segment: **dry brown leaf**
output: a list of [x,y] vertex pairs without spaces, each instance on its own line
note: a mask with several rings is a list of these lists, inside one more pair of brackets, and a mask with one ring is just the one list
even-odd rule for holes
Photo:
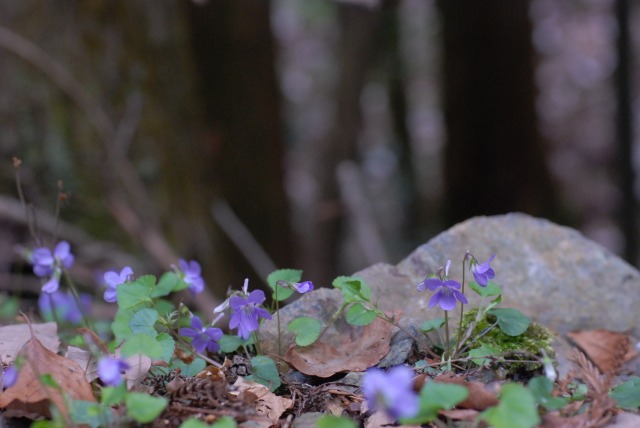
[[[4,364],[8,364],[12,363],[17,355],[23,347],[32,337],[30,331],[28,324],[17,324],[0,327],[0,358]],[[60,340],[57,335],[57,325],[54,321],[48,323],[32,324],[35,335],[40,341],[44,347],[55,353],[59,351]]]
[[309,346],[305,347],[291,346],[282,358],[304,374],[326,378],[340,372],[353,371],[363,371],[375,365],[389,352],[391,335],[394,326],[377,317],[372,323],[366,326],[353,326],[344,322],[336,324],[337,333],[327,338],[327,342],[320,340]]
[[208,379],[214,382],[226,381],[225,372],[221,369],[213,365],[208,365],[205,369],[198,373],[195,377],[199,379]]
[[456,405],[458,407],[477,410],[481,411],[498,404],[498,399],[494,393],[486,389],[486,385],[478,382],[471,382],[466,380],[461,377],[452,377],[452,373],[447,373],[437,376],[434,381],[445,383],[451,383],[461,385],[467,388],[469,392],[468,398]]
[[[24,363],[19,372],[17,382],[0,396],[0,408],[7,408],[13,415],[22,414],[26,416],[36,414],[50,417],[49,404],[51,401],[60,411],[65,419],[68,414],[65,404],[63,394],[67,395],[73,399],[96,402],[90,385],[85,378],[85,372],[76,362],[61,356],[49,350],[35,336],[25,343],[19,354],[24,359]],[[45,386],[39,377],[49,373],[61,389]]]
[[467,408],[463,409],[441,410],[438,413],[448,418],[453,420],[470,421],[474,421],[480,412],[478,410]]
[[[145,378],[152,364],[152,360],[148,356],[140,354],[136,354],[123,359],[130,367],[129,369],[125,370],[124,375],[127,384],[127,388],[130,389],[134,388],[139,382]],[[116,356],[119,357],[119,352],[116,352]]]
[[567,335],[574,343],[584,351],[589,358],[603,373],[613,375],[617,373],[622,364],[635,356],[633,352],[630,352],[630,341],[628,333],[619,333],[606,330],[586,330],[582,331],[569,332]]
[[292,407],[293,401],[290,399],[278,396],[269,391],[267,387],[261,384],[244,380],[242,377],[238,377],[233,386],[237,388],[237,393],[247,392],[256,396],[255,407],[256,412],[260,417],[251,419],[266,428],[278,423],[280,416],[288,409]]
[[79,348],[72,346],[68,346],[65,356],[71,360],[75,361],[85,372],[85,376],[88,382],[92,382],[94,380],[98,378],[97,367],[97,361],[89,351]]

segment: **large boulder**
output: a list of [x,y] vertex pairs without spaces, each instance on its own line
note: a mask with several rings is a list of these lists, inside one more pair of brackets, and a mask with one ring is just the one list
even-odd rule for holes
[[[417,249],[397,265],[377,264],[354,274],[364,278],[371,287],[373,299],[384,310],[392,311],[401,310],[403,314],[401,324],[417,326],[424,320],[443,316],[439,308],[428,308],[431,291],[417,292],[416,287],[424,278],[451,259],[450,278],[462,280],[462,259],[466,251],[470,251],[482,262],[493,254],[497,255],[492,264],[496,272],[495,280],[503,289],[503,307],[516,308],[540,323],[560,333],[572,330],[596,328],[623,331],[637,326],[640,322],[640,272],[601,246],[587,239],[575,230],[523,214],[514,213],[499,216],[471,218],[438,235]],[[312,316],[339,307],[340,292],[326,289],[309,293],[280,311],[283,330],[291,319],[301,316]],[[276,326],[275,320],[262,326],[261,333],[266,344],[275,338]],[[479,304],[479,297],[472,292],[465,292],[472,306]],[[284,335],[283,350],[292,342],[292,335]],[[472,279],[471,273],[467,270],[466,279]]]

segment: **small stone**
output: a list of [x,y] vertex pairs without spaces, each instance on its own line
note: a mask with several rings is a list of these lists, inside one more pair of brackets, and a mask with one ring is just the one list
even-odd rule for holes
[[[402,364],[406,361],[408,356],[412,349],[414,342],[413,338],[404,331],[400,330],[393,335],[391,342],[391,347],[389,353],[382,359],[378,365],[381,368],[390,367]],[[420,334],[412,328],[411,329],[414,336]]]

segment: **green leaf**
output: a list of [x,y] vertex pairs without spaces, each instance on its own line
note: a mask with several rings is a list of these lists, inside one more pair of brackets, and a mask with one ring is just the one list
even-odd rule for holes
[[113,323],[111,324],[111,328],[115,337],[118,342],[121,342],[131,337],[133,333],[129,325],[133,315],[133,312],[119,309],[115,315]]
[[127,415],[131,417],[139,423],[149,423],[156,419],[162,412],[168,404],[168,400],[163,397],[156,397],[145,393],[131,392],[127,394],[125,401],[127,409]]
[[107,406],[112,406],[120,403],[126,398],[127,392],[126,386],[123,381],[119,386],[115,387],[104,387],[101,391],[101,396],[100,402]]
[[482,297],[487,297],[501,295],[502,291],[498,285],[490,281],[485,287],[480,286],[480,285],[473,281],[470,281],[468,284],[470,288],[474,290],[476,293]]
[[107,407],[94,402],[78,400],[70,400],[69,406],[69,410],[72,421],[78,424],[95,428],[109,426],[113,419],[113,414],[110,408]]
[[121,354],[125,357],[137,354],[143,354],[153,359],[157,359],[161,357],[163,353],[163,346],[156,340],[155,336],[151,336],[143,334],[137,334],[126,340],[121,349]]
[[549,410],[556,410],[565,407],[570,401],[565,397],[552,396],[553,384],[546,376],[539,376],[533,378],[529,381],[528,388],[537,403]]
[[189,286],[177,276],[175,272],[165,272],[161,277],[157,285],[153,289],[151,293],[151,297],[161,297],[169,295],[172,292],[181,290]]
[[271,392],[275,391],[281,384],[280,378],[274,361],[267,357],[263,356],[256,356],[251,359],[251,363],[253,371],[253,375],[246,376],[246,380],[247,380],[259,383],[268,387]]
[[61,390],[61,386],[58,383],[52,376],[51,374],[47,373],[39,376],[39,378],[43,385],[59,390]]
[[206,362],[200,358],[196,358],[189,364],[187,364],[182,361],[178,359],[173,361],[170,367],[173,369],[180,368],[181,370],[181,374],[186,377],[193,377],[197,374],[204,370],[206,366]]
[[155,277],[151,275],[145,275],[132,282],[128,282],[118,286],[116,290],[118,301],[118,307],[121,309],[131,309],[139,306],[146,307],[152,306],[153,302],[151,298],[151,294],[155,286]]
[[316,428],[357,428],[357,425],[351,420],[347,418],[330,415],[325,415],[316,420]]
[[488,311],[489,314],[495,316],[497,319],[499,328],[506,334],[510,336],[517,336],[521,335],[526,331],[530,324],[530,319],[519,311],[512,308],[495,308]]
[[357,277],[343,276],[335,278],[332,284],[333,286],[341,291],[346,302],[370,301],[371,295],[371,291],[369,287],[363,279]]
[[15,317],[19,310],[19,299],[15,296],[6,296],[2,295],[4,296],[0,296],[0,318],[11,319]]
[[246,342],[243,339],[236,335],[228,335],[224,334],[218,342],[221,351],[225,353],[231,353],[235,351],[242,345]]
[[480,417],[496,428],[532,428],[540,423],[540,419],[533,394],[522,385],[514,383],[510,383],[503,386],[500,396],[500,401],[498,405],[488,409],[481,413]]
[[191,417],[182,423],[179,427],[180,428],[209,428],[212,426],[208,424],[195,418],[196,417]]
[[165,362],[169,362],[174,353],[175,349],[175,342],[173,338],[167,333],[161,333],[156,336],[156,340],[160,345],[162,349],[162,352],[159,358]]
[[625,382],[612,389],[610,395],[617,403],[619,407],[629,410],[636,410],[640,405],[640,377],[634,376]]
[[145,308],[138,311],[131,317],[131,321],[129,322],[129,326],[133,334],[144,334],[152,336],[155,336],[159,333],[155,330],[154,325],[158,319],[159,316],[157,311],[149,308]]
[[464,386],[460,385],[428,381],[420,392],[420,409],[416,417],[410,418],[401,418],[400,422],[404,425],[413,425],[424,424],[437,418],[439,410],[446,409],[450,409],[468,397],[468,391]]
[[501,303],[502,299],[502,295],[500,293],[499,295],[489,303],[485,309],[485,312],[490,310],[496,306],[497,305]]
[[155,306],[154,306],[156,310],[161,317],[166,317],[175,310],[175,307],[173,303],[167,300],[163,299],[157,299],[155,302]]
[[293,290],[276,284],[280,281],[291,282],[296,283],[301,281],[302,271],[293,269],[278,269],[267,276],[267,283],[274,292],[272,296],[275,300],[275,291],[277,286],[277,300],[282,301],[288,298],[293,294]]
[[356,303],[351,305],[345,314],[345,318],[348,323],[355,326],[363,326],[371,324],[378,314],[375,310],[369,309],[360,303]]
[[322,330],[323,325],[321,321],[314,318],[306,317],[301,317],[293,320],[288,324],[287,330],[296,334],[296,344],[299,346],[309,346],[317,340]]
[[479,347],[471,350],[468,353],[474,363],[479,366],[485,366],[489,364],[490,360],[482,357],[493,355],[495,355],[500,352],[496,349],[484,343],[480,342],[481,343]]
[[437,318],[435,319],[427,320],[421,325],[420,330],[426,333],[437,329],[443,326],[445,322],[445,318]]
[[237,424],[234,418],[228,416],[224,416],[216,420],[216,422],[210,427],[215,428],[237,428]]

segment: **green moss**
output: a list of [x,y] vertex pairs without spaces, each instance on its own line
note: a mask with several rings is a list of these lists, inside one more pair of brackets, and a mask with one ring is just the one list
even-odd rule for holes
[[[531,323],[525,333],[519,336],[508,336],[497,325],[475,342],[473,338],[477,337],[495,322],[495,317],[486,314],[475,326],[471,335],[469,350],[477,348],[484,343],[498,352],[503,360],[531,360],[542,356],[540,349],[544,350],[546,354],[553,358],[554,354],[551,344],[554,336],[551,331],[535,322]],[[498,366],[507,369],[507,375],[513,375],[524,370],[529,372],[538,370],[542,368],[542,363],[520,363],[503,361],[505,362],[497,362]],[[463,333],[474,323],[478,312],[478,308],[467,311],[463,317]]]

